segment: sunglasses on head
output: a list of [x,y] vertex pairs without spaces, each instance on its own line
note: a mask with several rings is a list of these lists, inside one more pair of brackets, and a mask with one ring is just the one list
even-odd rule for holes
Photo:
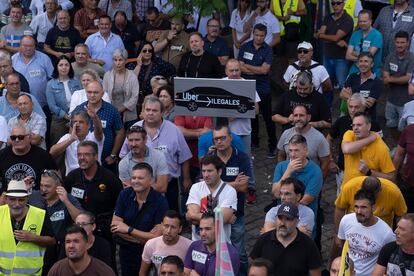
[[152,49],[143,49],[142,52],[145,53],[152,53]]
[[304,54],[308,54],[309,52],[309,50],[305,49],[298,49],[297,52],[299,54],[303,53]]
[[53,170],[51,170],[45,169],[42,173],[42,175],[45,175],[56,179],[61,183],[63,183],[63,181],[61,177]]
[[10,138],[12,141],[16,141],[17,139],[22,140],[27,136],[30,134],[26,134],[24,135],[11,135]]
[[332,6],[336,5],[340,5],[344,2],[341,1],[337,1],[339,2],[331,2],[331,4]]

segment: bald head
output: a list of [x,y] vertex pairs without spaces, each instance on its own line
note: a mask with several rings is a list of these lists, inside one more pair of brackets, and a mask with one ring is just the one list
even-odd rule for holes
[[225,71],[226,74],[229,79],[241,79],[241,74],[240,63],[238,60],[234,59],[230,59],[226,64]]

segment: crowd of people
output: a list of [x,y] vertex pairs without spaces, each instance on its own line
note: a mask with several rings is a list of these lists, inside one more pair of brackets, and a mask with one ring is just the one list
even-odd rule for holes
[[[0,275],[165,275],[208,276],[217,275],[216,259],[223,257],[215,252],[223,234],[227,246],[224,270],[243,276],[286,275],[336,275],[345,268],[352,275],[414,275],[414,79],[414,8],[408,0],[332,0],[327,3],[310,0],[227,0],[228,12],[214,12],[208,15],[196,7],[184,15],[171,14],[174,5],[164,0],[3,0],[0,4]],[[251,119],[181,115],[175,111],[174,77],[255,81],[254,100],[256,117]],[[255,204],[257,200],[254,164],[251,151],[264,147],[259,138],[259,118],[264,121],[267,136],[266,157],[275,161],[271,192],[274,200],[266,207],[263,225],[258,225],[257,241],[249,253],[246,248],[245,204]],[[320,206],[322,190],[330,173],[335,175],[337,196],[335,201],[333,242],[326,270],[322,267],[321,240],[324,213]],[[218,227],[214,212],[217,206],[221,209],[223,228]],[[386,95],[385,112],[376,107],[381,95]],[[383,140],[383,132],[390,133],[389,146]],[[340,110],[340,116],[333,119],[332,110]],[[276,125],[282,129],[281,135],[276,135]],[[283,71],[279,81],[276,71]]]

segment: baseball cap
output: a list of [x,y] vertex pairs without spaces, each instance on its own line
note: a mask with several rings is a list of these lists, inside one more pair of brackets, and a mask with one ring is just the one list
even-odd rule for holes
[[300,43],[297,47],[297,49],[305,49],[309,50],[314,48],[313,47],[311,43],[304,41]]
[[8,185],[7,191],[6,192],[6,196],[19,197],[25,197],[29,195],[29,193],[27,190],[26,185],[24,181],[11,180]]
[[300,217],[299,216],[299,214],[298,209],[296,205],[291,203],[285,203],[281,204],[277,212],[277,216],[284,216],[291,219]]

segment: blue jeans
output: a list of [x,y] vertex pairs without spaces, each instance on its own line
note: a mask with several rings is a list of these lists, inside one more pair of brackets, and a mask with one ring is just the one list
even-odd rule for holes
[[328,73],[332,82],[333,82],[335,79],[338,84],[340,89],[343,88],[349,71],[348,64],[348,62],[344,59],[333,59],[325,57],[324,58],[324,65],[327,70]]
[[246,217],[242,216],[237,218],[235,223],[231,225],[231,242],[232,244],[236,249],[239,255],[240,259],[240,276],[245,276],[247,275],[248,265],[248,258],[245,245],[245,218]]

